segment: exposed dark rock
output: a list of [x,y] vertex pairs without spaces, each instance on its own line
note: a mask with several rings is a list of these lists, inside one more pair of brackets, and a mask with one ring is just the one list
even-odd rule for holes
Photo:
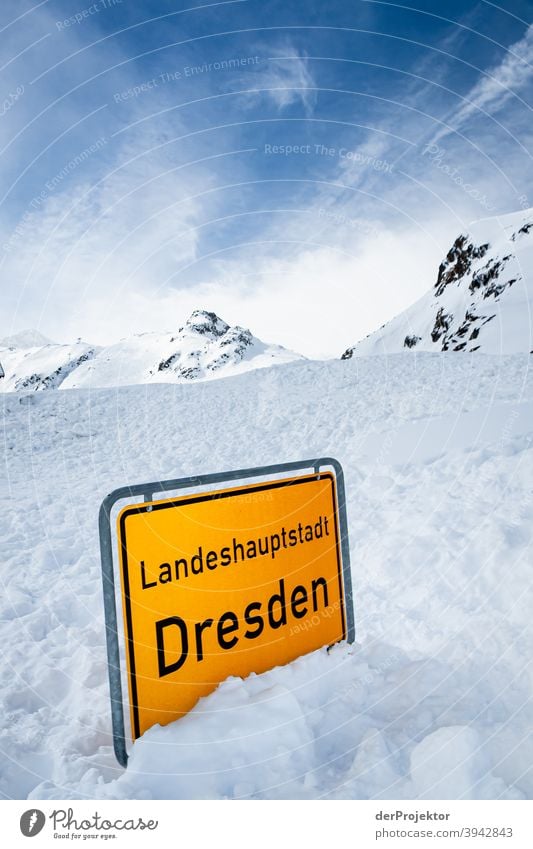
[[231,360],[236,363],[242,360],[246,351],[253,343],[253,338],[250,331],[238,326],[229,329],[220,340],[219,344],[221,348],[226,347],[232,348],[232,353],[224,351],[212,360],[207,367],[211,370],[215,370]]
[[242,360],[247,349],[253,345],[253,336],[249,330],[239,326],[230,327],[214,313],[198,310],[193,312],[185,326],[174,340],[179,344],[180,336],[190,337],[190,333],[196,333],[207,338],[201,340],[199,349],[184,355],[179,349],[158,364],[157,371],[161,372],[171,369],[178,375],[187,379],[192,379],[201,375],[200,359],[212,351],[215,356],[206,363],[205,368],[210,371],[215,371],[230,362],[238,363]]
[[437,342],[440,338],[449,328],[453,319],[453,314],[444,314],[444,307],[440,307],[437,313],[433,330],[432,329],[431,337],[433,342]]
[[473,276],[468,290],[472,293],[476,290],[488,286],[489,283],[499,277],[501,272],[510,258],[510,255],[508,255],[500,260],[492,259],[482,268],[477,271]]
[[489,286],[483,296],[485,299],[493,295],[496,300],[508,287],[511,287],[516,281],[516,277],[505,282],[499,284],[493,283]]
[[533,227],[533,222],[531,222],[524,225],[515,233],[511,236],[511,241],[515,241],[518,234],[529,234],[530,231]]
[[15,391],[19,391],[25,389],[33,389],[37,391],[53,388],[57,388],[66,378],[73,371],[81,364],[93,358],[96,352],[93,348],[78,357],[59,367],[50,374],[46,375],[35,373],[26,378],[17,380],[14,387]]
[[177,373],[182,377],[188,379],[193,379],[201,375],[201,370],[199,366],[186,366],[178,368]]
[[229,328],[228,324],[218,317],[215,313],[202,310],[195,310],[188,319],[184,327],[180,328],[180,334],[184,329],[214,338],[223,336]]
[[444,262],[439,266],[438,277],[435,286],[437,298],[441,295],[449,284],[457,282],[467,274],[468,274],[475,259],[482,258],[486,253],[489,247],[488,243],[476,247],[465,235],[460,235],[448,253]]
[[174,354],[159,363],[158,367],[158,371],[163,371],[171,367],[171,366],[176,360],[179,356],[179,354]]

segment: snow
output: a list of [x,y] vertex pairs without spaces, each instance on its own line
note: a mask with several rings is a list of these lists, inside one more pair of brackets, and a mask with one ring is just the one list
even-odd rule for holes
[[4,347],[21,348],[31,348],[42,347],[46,345],[53,344],[51,340],[35,329],[29,329],[0,339],[0,348]]
[[18,340],[19,344],[0,348],[0,360],[7,375],[0,382],[0,391],[111,387],[149,383],[189,382],[193,380],[208,380],[301,359],[300,355],[278,345],[265,343],[240,326],[231,327],[214,313],[196,309],[184,325],[176,333],[164,332],[150,332],[138,334],[102,348],[97,348],[80,341],[72,345],[42,344],[36,331],[29,331]]
[[411,773],[417,797],[423,799],[455,799],[463,797],[479,799],[497,799],[505,793],[505,785],[501,778],[495,778],[490,771],[490,762],[484,750],[482,739],[475,729],[464,726],[441,728],[428,736],[416,745],[411,755]]
[[[0,793],[9,798],[529,798],[533,797],[531,580],[533,505],[533,387],[527,355],[498,356],[406,353],[321,363],[302,360],[214,381],[3,395],[1,544],[3,553],[0,628],[2,652],[0,734]],[[98,505],[109,491],[123,485],[333,454],[342,463],[346,477],[357,635],[356,643],[318,651],[261,675],[228,679],[181,720],[163,728],[155,726],[134,744],[126,772],[117,765],[112,750],[97,524]]]
[[[435,283],[423,297],[398,316],[345,352],[344,356],[397,353],[407,348],[406,340],[418,351],[458,350],[476,350],[491,354],[530,352],[533,348],[532,314],[533,292],[533,208],[497,218],[484,219],[473,223],[465,237],[464,247],[487,248],[479,257],[471,259],[471,264],[467,271],[456,274],[441,290]],[[440,310],[449,327],[436,337],[432,337]],[[445,260],[443,264],[452,269],[453,261]],[[474,280],[477,274],[478,284]]]
[[6,375],[0,382],[0,391],[7,392],[30,390],[54,389],[59,387],[80,364],[92,358],[96,350],[82,341],[71,345],[48,344],[43,347],[24,347],[0,349],[0,359]]

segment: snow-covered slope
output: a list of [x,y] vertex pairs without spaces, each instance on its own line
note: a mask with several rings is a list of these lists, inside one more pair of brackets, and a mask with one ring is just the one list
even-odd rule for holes
[[[2,396],[1,499],[2,594],[0,600],[0,693],[0,792],[4,797],[219,798],[533,798],[533,704],[531,700],[533,469],[533,384],[529,355],[461,357],[409,353],[320,363],[305,360],[218,381]],[[97,523],[102,496],[121,485],[320,456],[335,455],[345,467],[358,642],[317,652],[260,676],[229,680],[181,720],[164,728],[154,727],[136,743],[126,773],[116,763],[112,749]]]
[[51,340],[35,329],[29,329],[0,339],[0,348],[34,348],[41,347],[46,345],[53,344]]
[[248,330],[238,326],[231,327],[214,313],[196,310],[176,334],[151,332],[136,335],[109,346],[98,348],[79,342],[74,345],[28,345],[38,339],[33,330],[7,340],[9,345],[0,348],[0,361],[7,376],[0,383],[0,391],[16,391],[26,389],[110,387],[155,382],[175,383],[209,379],[296,360],[301,356],[278,345],[265,344]]
[[172,383],[219,377],[302,358],[298,355],[278,345],[268,345],[252,335],[250,331],[238,326],[231,327],[214,313],[196,309],[178,333],[146,333],[134,336],[102,349],[96,357],[83,365],[65,381],[62,388],[99,387],[158,382]]
[[23,346],[0,347],[0,359],[5,375],[0,381],[0,391],[7,392],[30,390],[56,389],[62,385],[72,372],[95,356],[97,349],[81,341],[71,345],[49,344],[36,347],[27,347],[27,341],[36,341],[24,335]]
[[344,352],[343,359],[377,353],[394,353],[406,349],[418,351],[481,351],[485,353],[531,352],[533,348],[533,209],[496,218],[486,219],[472,225],[470,232],[459,236],[440,266],[436,282],[431,290],[411,307],[357,344]]

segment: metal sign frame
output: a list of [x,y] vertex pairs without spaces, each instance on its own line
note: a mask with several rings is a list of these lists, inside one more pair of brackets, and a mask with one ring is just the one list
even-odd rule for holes
[[330,456],[314,459],[169,480],[158,481],[122,487],[113,491],[104,498],[99,511],[99,530],[108,666],[114,751],[120,765],[126,768],[128,761],[126,744],[117,614],[111,516],[111,511],[118,501],[142,495],[145,502],[155,501],[154,495],[187,488],[267,476],[296,471],[313,469],[318,478],[323,467],[333,467],[335,478],[342,561],[346,622],[347,643],[353,643],[355,639],[355,630],[345,491],[343,470],[339,462]]

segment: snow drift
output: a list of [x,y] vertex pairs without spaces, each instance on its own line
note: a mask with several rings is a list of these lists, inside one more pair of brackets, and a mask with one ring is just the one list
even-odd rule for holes
[[[14,798],[532,798],[531,673],[533,389],[529,355],[470,357],[408,353],[321,363],[300,361],[214,381],[104,389],[3,395],[1,543],[3,553],[0,616],[2,709],[0,713],[0,793]],[[345,467],[357,633],[356,645],[321,650],[259,676],[227,680],[183,719],[164,728],[154,727],[135,743],[127,772],[118,767],[112,748],[97,526],[98,507],[105,494],[124,484],[328,455],[336,456]]]

